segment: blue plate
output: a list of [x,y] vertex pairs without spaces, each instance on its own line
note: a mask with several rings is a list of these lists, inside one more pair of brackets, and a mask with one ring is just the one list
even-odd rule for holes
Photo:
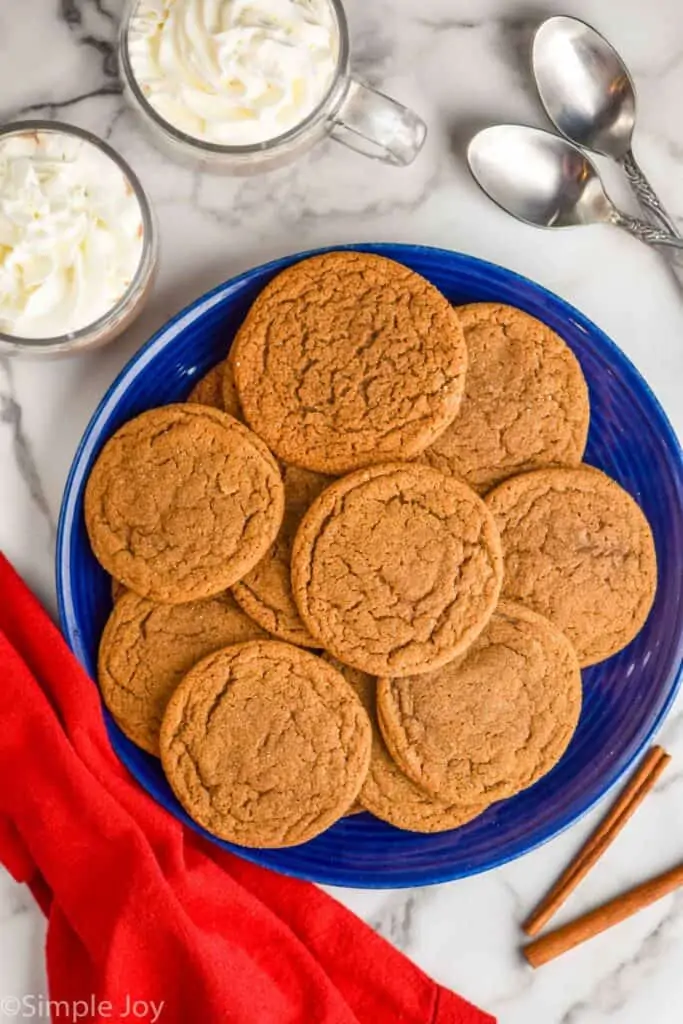
[[[463,877],[498,866],[538,846],[578,819],[610,788],[647,743],[670,708],[677,689],[683,650],[683,464],[681,450],[667,418],[648,386],[625,356],[598,328],[565,302],[532,282],[500,267],[449,251],[409,245],[381,244],[348,247],[392,257],[427,277],[455,304],[491,300],[514,305],[541,319],[563,337],[579,358],[590,387],[592,414],[586,459],[619,481],[642,506],[654,530],[660,576],[655,606],[644,629],[628,648],[607,661],[584,672],[585,702],[579,728],[564,758],[552,772],[526,792],[493,807],[479,819],[456,831],[424,836],[396,830],[365,813],[342,821],[317,838],[295,849],[254,851],[221,844],[246,858],[285,873],[325,883],[372,888],[424,885]],[[252,270],[215,289],[174,318],[136,354],[111,387],[92,418],[76,454],[63,497],[57,545],[57,581],[62,629],[73,651],[94,679],[99,637],[111,607],[109,579],[91,554],[83,518],[83,491],[95,458],[105,441],[124,421],[152,407],[184,399],[197,379],[224,356],[253,299],[276,273],[311,252],[282,259]],[[158,761],[130,743],[105,712],[113,748],[137,780],[170,812],[194,828],[167,785]]]

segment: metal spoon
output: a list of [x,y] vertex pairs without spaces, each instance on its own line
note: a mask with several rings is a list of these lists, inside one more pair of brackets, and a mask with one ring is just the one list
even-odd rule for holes
[[601,34],[580,19],[557,15],[545,21],[536,32],[532,53],[533,72],[541,99],[548,115],[560,132],[578,145],[612,158],[621,165],[647,219],[681,238],[678,230],[637,163],[632,150],[632,139],[636,114],[636,95],[634,83],[621,57]]
[[468,160],[471,172],[482,189],[502,208],[524,222],[541,227],[559,227],[605,223],[621,227],[640,240],[654,247],[664,246],[683,253],[683,240],[619,210],[607,195],[596,168],[581,150],[562,137],[530,127],[515,125],[499,125],[482,130],[473,137],[468,147]]

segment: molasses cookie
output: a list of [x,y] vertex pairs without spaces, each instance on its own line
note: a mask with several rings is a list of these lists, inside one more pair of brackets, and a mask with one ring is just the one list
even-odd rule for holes
[[485,630],[464,656],[429,674],[399,679],[381,679],[378,684],[377,706],[380,725],[389,751],[400,766],[419,786],[441,799],[467,805],[504,799],[531,785],[549,771],[562,756],[578,724],[581,705],[581,677],[577,657],[569,641],[548,620],[519,605],[502,601]]
[[331,659],[332,664],[339,669],[358,695],[368,714],[372,727],[372,743],[369,769],[358,798],[361,810],[366,809],[377,817],[401,829],[421,833],[435,833],[457,828],[475,818],[487,808],[488,802],[468,806],[461,804],[444,802],[431,796],[408,778],[391,758],[380,731],[376,711],[376,680],[366,674]]
[[285,512],[281,529],[269,552],[233,589],[234,597],[243,609],[268,632],[279,638],[303,647],[320,647],[319,642],[312,637],[302,622],[292,594],[290,568],[293,541],[301,520],[313,501],[332,480],[328,477],[293,466],[282,465],[282,473],[285,489]]
[[275,641],[256,641],[225,648],[196,664],[177,688],[168,705],[161,731],[161,762],[174,792],[192,818],[215,835],[247,847],[283,847],[301,844],[326,829],[352,806],[367,771],[370,754],[371,733],[368,718],[353,690],[333,667],[303,649]]
[[480,498],[466,485],[425,466],[398,463],[366,468],[335,482],[320,495],[304,517],[294,542],[292,558],[292,588],[299,611],[312,636],[340,661],[372,674],[398,676],[431,671],[466,650],[489,620],[499,597],[503,570],[499,535],[492,516]]
[[414,458],[435,441],[457,414],[463,390],[467,360],[464,336],[456,312],[434,286],[408,268],[387,258],[360,252],[333,252],[302,261],[279,274],[258,296],[236,338],[231,359],[244,419],[283,461],[335,476],[374,463]]
[[464,395],[457,418],[423,455],[422,460],[442,471],[464,480],[482,494],[507,477],[544,466],[574,466],[581,462],[586,443],[589,423],[589,401],[587,387],[578,361],[564,341],[542,322],[513,307],[494,303],[481,303],[458,307],[457,311],[465,334],[468,352],[468,366]]
[[231,359],[230,357],[221,364],[222,370],[221,378],[222,398],[222,405],[226,412],[243,422],[244,418],[240,404],[235,382]]
[[225,359],[211,370],[195,385],[187,399],[188,402],[193,402],[210,406],[226,412],[241,422],[243,418],[235,386],[233,373],[229,360]]
[[500,530],[505,562],[504,596],[520,602],[549,618],[572,642],[583,667],[599,662],[625,647],[643,627],[654,599],[657,579],[656,557],[653,538],[648,522],[636,502],[617,483],[591,466],[572,469],[548,469],[522,475],[504,482],[485,498]]
[[98,680],[104,701],[124,733],[139,746],[158,756],[158,736],[165,708],[172,693],[185,674],[201,659],[224,646],[265,636],[261,628],[240,609],[228,591],[212,598],[176,605],[159,605],[129,592],[119,599],[106,624],[99,647]]
[[351,806],[348,811],[345,812],[345,817],[349,817],[354,816],[363,812],[364,808],[357,799]]
[[165,603],[179,603],[217,594],[239,580],[263,557],[278,532],[284,509],[284,489],[277,464],[260,438],[229,415],[206,406],[187,403],[159,408],[146,412],[122,426],[105,445],[92,470],[85,492],[85,520],[92,547],[99,562],[119,581],[138,594]]
[[229,410],[224,408],[222,393],[223,389],[222,381],[223,363],[219,363],[195,384],[185,401],[208,406],[234,414]]

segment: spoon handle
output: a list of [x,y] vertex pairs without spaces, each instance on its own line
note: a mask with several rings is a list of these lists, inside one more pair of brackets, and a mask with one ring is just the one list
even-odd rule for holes
[[626,230],[632,235],[644,243],[656,248],[665,247],[673,253],[683,252],[683,237],[653,225],[641,219],[633,217],[622,212],[617,212],[612,220],[616,225]]
[[623,228],[639,240],[652,247],[667,259],[670,270],[681,288],[683,289],[683,238],[671,234],[640,219],[615,211],[613,222],[618,226]]
[[681,238],[680,234],[673,220],[664,208],[661,202],[636,160],[632,150],[629,150],[620,162],[628,180],[631,188],[637,199],[647,220],[652,224],[664,228],[669,234]]

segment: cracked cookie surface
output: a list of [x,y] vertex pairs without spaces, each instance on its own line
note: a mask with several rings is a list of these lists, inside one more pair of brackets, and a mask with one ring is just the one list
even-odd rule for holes
[[244,610],[269,633],[283,640],[301,646],[315,648],[321,645],[311,635],[301,619],[292,593],[291,580],[291,559],[292,547],[301,519],[314,500],[332,481],[329,477],[293,466],[283,464],[281,468],[285,491],[285,511],[282,525],[274,544],[264,557],[233,589],[234,597]]
[[371,741],[370,722],[359,700],[339,672],[313,654],[284,643],[265,640],[228,647],[203,660],[188,673],[169,702],[161,731],[162,765],[175,794],[193,819],[219,837],[249,847],[283,847],[301,844],[326,829],[352,806],[368,768]]
[[637,635],[647,618],[655,596],[657,577],[656,555],[651,529],[641,509],[626,491],[606,475],[590,466],[573,469],[541,470],[510,479],[491,492],[486,499],[500,529],[505,565],[504,596],[516,600],[546,616],[572,641],[582,666],[594,665],[622,649]]
[[370,765],[358,798],[360,807],[398,828],[419,833],[435,833],[455,829],[474,819],[489,806],[488,802],[471,805],[444,802],[430,795],[404,774],[389,753],[381,733],[377,719],[376,702],[377,681],[368,675],[330,658],[332,663],[355,690],[367,712],[372,726],[372,740]]
[[509,476],[546,466],[572,466],[580,463],[585,449],[589,423],[589,400],[587,386],[577,359],[562,339],[542,322],[513,307],[494,303],[481,303],[457,307],[468,350],[468,366],[464,395],[457,418],[422,456],[422,461],[467,482],[482,494]]
[[105,627],[100,644],[98,662],[98,680],[104,701],[124,733],[140,747],[157,756],[159,752],[159,732],[166,705],[176,687],[187,672],[205,656],[230,644],[265,637],[264,631],[239,608],[228,591],[212,598],[176,605],[160,605],[131,593],[120,597]]
[[292,589],[303,621],[320,644],[341,661],[370,674],[398,676],[427,671],[445,663],[466,649],[486,624],[497,603],[502,581],[502,559],[499,532],[485,504],[469,487],[426,466],[398,463],[366,468],[335,482],[322,493],[305,515],[295,539],[292,557]]
[[578,724],[582,696],[580,668],[571,643],[550,621],[523,607],[510,602],[501,602],[485,630],[464,656],[433,673],[401,679],[379,679],[377,697],[378,719],[389,750],[402,769],[419,785],[436,796],[466,804],[507,798],[535,783],[557,763],[565,751]]
[[366,465],[417,456],[449,425],[459,409],[467,362],[465,340],[455,310],[429,282],[402,265],[382,257],[358,252],[334,252],[302,261],[278,275],[257,298],[236,337],[231,360],[245,419],[283,461],[335,476]]
[[205,406],[186,403],[150,410],[122,426],[106,443],[94,465],[85,491],[85,520],[93,552],[105,570],[136,593],[164,603],[178,603],[218,594],[244,576],[263,556],[278,532],[284,510],[284,489],[277,463],[259,437],[227,414]]

